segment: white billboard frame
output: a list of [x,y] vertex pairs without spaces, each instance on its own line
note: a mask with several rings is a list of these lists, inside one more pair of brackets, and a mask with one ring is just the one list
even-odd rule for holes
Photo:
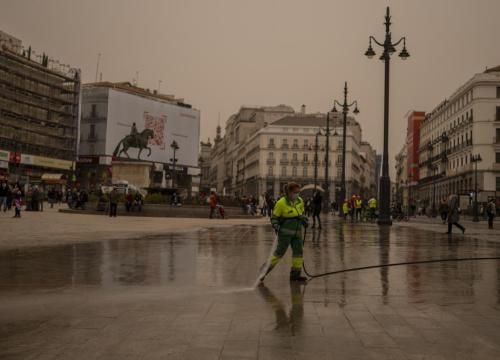
[[[173,152],[171,145],[175,139],[179,147],[176,151],[177,166],[198,167],[200,128],[200,114],[199,110],[131,94],[113,89],[109,89],[106,132],[106,154],[121,155],[117,157],[127,159],[127,153],[130,159],[154,162],[167,164],[172,162]],[[140,137],[126,137],[133,134],[139,134]],[[139,148],[145,146],[141,152]],[[132,128],[135,122],[135,129]]]

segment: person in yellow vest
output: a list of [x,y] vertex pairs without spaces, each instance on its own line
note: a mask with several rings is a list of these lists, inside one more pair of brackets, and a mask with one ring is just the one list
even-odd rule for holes
[[349,201],[346,199],[344,199],[342,206],[342,211],[344,218],[344,220],[347,220],[347,217],[350,211]]
[[290,281],[307,281],[306,277],[301,276],[301,272],[303,264],[303,228],[307,228],[308,224],[308,220],[304,213],[304,201],[299,195],[300,187],[297,183],[291,182],[284,187],[285,195],[278,200],[274,207],[271,219],[272,226],[278,236],[278,241],[277,246],[271,259],[271,262],[265,274],[260,280],[263,281],[265,277],[278,263],[285,254],[290,245],[292,249],[292,265],[290,273]]
[[356,221],[360,221],[361,220],[362,204],[363,203],[361,198],[360,196],[356,196],[355,200],[354,198],[355,212],[355,219]]
[[368,201],[369,214],[369,218],[372,220],[376,219],[375,218],[377,206],[377,200],[372,196]]

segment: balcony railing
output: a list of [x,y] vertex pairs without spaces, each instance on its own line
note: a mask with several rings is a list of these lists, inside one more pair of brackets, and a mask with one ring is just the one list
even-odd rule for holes
[[298,166],[299,165],[299,161],[297,160],[292,160],[291,163],[292,166]]
[[280,161],[280,165],[287,165],[289,164],[289,160],[285,159],[281,159]]
[[267,159],[266,163],[268,164],[266,165],[275,165],[276,163],[276,159]]

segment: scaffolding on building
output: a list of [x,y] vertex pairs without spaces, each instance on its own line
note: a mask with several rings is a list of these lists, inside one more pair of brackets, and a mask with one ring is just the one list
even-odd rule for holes
[[21,46],[12,47],[0,38],[0,148],[18,154],[29,154],[64,160],[75,161],[77,152],[80,85],[80,71],[51,58],[45,54],[36,54],[30,47],[26,49]]

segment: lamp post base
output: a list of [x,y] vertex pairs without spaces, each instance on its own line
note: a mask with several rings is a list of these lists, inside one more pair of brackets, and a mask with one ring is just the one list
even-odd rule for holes
[[392,222],[390,212],[390,176],[381,176],[379,183],[380,192],[379,209],[379,216],[377,222],[378,225],[392,225]]

